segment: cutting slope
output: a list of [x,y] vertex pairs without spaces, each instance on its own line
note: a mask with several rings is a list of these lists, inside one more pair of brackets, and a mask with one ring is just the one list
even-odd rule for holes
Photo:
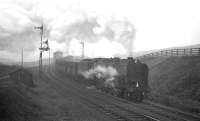
[[0,76],[1,74],[0,81],[0,120],[5,121],[28,121],[26,120],[33,121],[38,120],[40,116],[41,111],[40,107],[36,101],[36,94],[31,87],[29,87],[21,82],[21,81],[14,80],[10,78],[9,79],[8,73],[16,69],[17,68],[16,66],[12,66],[0,65]]
[[200,57],[151,57],[141,60],[144,62],[148,64],[150,69],[149,78],[149,82],[151,89],[152,93],[152,97],[158,101],[163,102],[166,104],[178,106],[177,103],[181,104],[179,106],[179,107],[189,109],[187,108],[191,108],[193,112],[194,111],[199,111],[200,93]]

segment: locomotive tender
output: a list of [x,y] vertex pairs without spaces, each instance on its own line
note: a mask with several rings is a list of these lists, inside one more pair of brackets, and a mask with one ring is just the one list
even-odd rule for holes
[[[124,98],[135,101],[140,102],[143,100],[144,94],[145,96],[147,91],[148,85],[148,67],[146,64],[142,63],[138,60],[134,60],[133,58],[124,59],[116,58],[108,58],[110,59],[104,58],[87,59],[81,60],[75,60],[73,59],[67,60],[63,58],[61,59],[57,59],[55,62],[56,70],[62,72],[63,72],[68,76],[76,80],[80,80],[84,78],[81,74],[81,72],[87,71],[97,66],[103,66],[108,67],[106,66],[111,66],[117,70],[118,72],[118,76],[114,78],[116,82],[115,89],[111,90],[113,95],[113,90],[115,91],[115,95]],[[92,84],[96,84],[98,83],[94,83]],[[96,87],[99,85],[95,85]]]
[[124,91],[125,89],[125,93],[123,95],[127,96],[129,99],[134,100],[140,102],[143,100],[144,95],[146,95],[148,88],[148,66],[146,64],[142,63],[138,60],[134,60],[133,58],[129,58],[128,60],[126,76],[125,85],[126,85]]

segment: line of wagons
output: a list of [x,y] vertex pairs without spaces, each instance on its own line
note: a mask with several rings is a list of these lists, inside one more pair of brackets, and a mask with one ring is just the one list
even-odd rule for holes
[[[106,59],[100,58],[96,58],[98,59],[87,59],[79,61],[71,61],[63,59],[57,59],[55,63],[57,71],[64,72],[67,76],[79,81],[89,82],[90,84],[103,91],[119,97],[123,98],[137,102],[141,102],[145,96],[147,92],[148,88],[148,67],[146,64],[142,63],[138,60],[134,60],[133,58],[124,59],[116,58]],[[114,83],[115,81],[115,85],[113,88],[107,87],[103,84],[102,85],[102,81],[96,81],[89,79],[85,79],[81,73],[82,72],[87,71],[94,68],[99,65],[104,66],[106,66],[104,67],[110,66],[114,67],[118,72],[119,73],[115,78]]]

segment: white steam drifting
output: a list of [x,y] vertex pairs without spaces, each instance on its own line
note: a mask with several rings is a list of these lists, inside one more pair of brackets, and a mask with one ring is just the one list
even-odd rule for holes
[[105,81],[103,82],[105,86],[106,87],[113,87],[115,86],[114,79],[115,81],[115,76],[119,75],[118,74],[117,70],[111,66],[106,67],[102,66],[98,66],[100,65],[96,66],[96,67],[85,72],[82,72],[82,75],[87,79],[94,79],[95,82],[95,79],[100,79],[98,80],[104,79],[101,81]]
[[[30,60],[38,57],[38,49],[40,41],[39,32],[33,28],[36,26],[40,26],[42,22],[44,26],[43,40],[48,38],[52,52],[59,50],[64,52],[68,55],[74,55],[76,56],[81,54],[81,52],[77,52],[82,48],[80,47],[75,48],[71,44],[78,40],[77,46],[80,46],[80,41],[85,41],[85,55],[89,57],[113,57],[117,55],[126,55],[132,48],[132,41],[134,40],[136,32],[135,27],[131,21],[127,18],[117,15],[112,15],[112,13],[100,14],[101,13],[85,10],[79,10],[79,1],[78,3],[70,1],[68,2],[63,1],[57,2],[60,0],[51,1],[35,0],[33,1],[13,0],[17,2],[12,2],[9,0],[4,2],[0,2],[0,11],[1,9],[0,18],[0,55],[5,55],[12,59],[13,55],[19,56],[19,53],[23,47],[23,49],[26,54],[24,54],[27,61],[27,55],[33,55],[35,56],[30,56]],[[102,51],[102,47],[103,47],[105,51]],[[63,49],[63,44],[65,46]],[[74,6],[75,8],[71,7]],[[78,53],[80,54],[73,54]]]

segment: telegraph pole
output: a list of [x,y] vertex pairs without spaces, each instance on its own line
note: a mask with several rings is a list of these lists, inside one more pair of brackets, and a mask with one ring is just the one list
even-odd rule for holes
[[129,53],[129,57],[133,57],[133,40],[130,40],[130,45],[129,45],[130,47],[129,50],[130,48]]
[[21,67],[23,67],[23,49],[22,47],[21,56]]
[[50,46],[49,49],[49,71],[50,69],[50,63],[51,65],[50,60]]
[[82,59],[84,59],[84,42],[82,42],[84,41],[80,42],[82,46]]

